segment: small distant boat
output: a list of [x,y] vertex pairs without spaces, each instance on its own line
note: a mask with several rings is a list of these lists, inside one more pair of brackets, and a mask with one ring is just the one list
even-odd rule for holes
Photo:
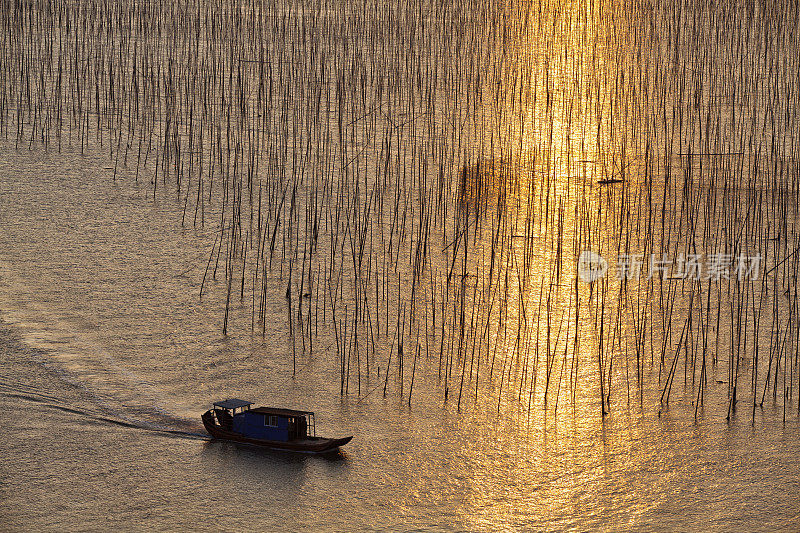
[[234,398],[213,403],[213,407],[200,416],[206,429],[213,438],[239,442],[281,450],[314,453],[323,453],[332,452],[351,441],[352,436],[337,439],[316,437],[314,412],[279,408],[263,407],[251,408],[252,402]]

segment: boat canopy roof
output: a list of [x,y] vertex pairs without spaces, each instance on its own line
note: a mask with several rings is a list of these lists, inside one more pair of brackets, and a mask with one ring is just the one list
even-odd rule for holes
[[218,407],[224,409],[235,409],[250,406],[253,402],[246,401],[241,399],[234,398],[230,398],[223,401],[219,401],[214,403],[214,407]]
[[285,417],[298,417],[308,415],[313,415],[314,413],[310,411],[306,411],[287,409],[281,408],[263,407],[259,407],[251,410],[249,412],[267,415],[273,415]]

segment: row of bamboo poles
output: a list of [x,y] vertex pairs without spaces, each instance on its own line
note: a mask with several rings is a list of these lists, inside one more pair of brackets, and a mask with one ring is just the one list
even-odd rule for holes
[[[343,394],[394,393],[411,403],[418,382],[433,383],[447,402],[496,401],[497,409],[591,405],[604,416],[615,402],[666,406],[676,391],[699,412],[708,390],[723,395],[727,418],[746,402],[753,418],[768,399],[787,413],[800,394],[797,210],[798,184],[798,24],[800,9],[796,3],[740,1],[724,5],[693,1],[557,2],[378,0],[333,1],[149,0],[2,0],[0,12],[0,135],[16,150],[105,150],[114,166],[109,179],[134,179],[183,205],[181,224],[215,231],[199,296],[221,295],[221,329],[265,333],[268,321],[284,317],[294,371],[307,358],[331,358]],[[611,263],[607,275],[589,284],[579,280],[578,256],[591,249]],[[676,275],[677,265],[692,264],[692,275]],[[632,260],[642,276],[626,278]]]

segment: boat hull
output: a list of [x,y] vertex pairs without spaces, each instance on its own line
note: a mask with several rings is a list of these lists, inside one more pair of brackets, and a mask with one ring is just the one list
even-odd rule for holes
[[207,411],[201,418],[206,429],[213,438],[238,442],[279,450],[309,453],[328,453],[336,451],[342,446],[350,442],[352,436],[336,439],[317,437],[309,437],[287,441],[276,441],[252,438],[223,428],[217,424],[211,411]]

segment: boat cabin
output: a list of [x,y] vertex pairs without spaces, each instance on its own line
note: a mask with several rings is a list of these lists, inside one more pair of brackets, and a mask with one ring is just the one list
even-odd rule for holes
[[279,408],[263,407],[251,408],[252,402],[234,398],[214,403],[214,412],[220,426],[224,429],[235,432],[250,438],[277,441],[287,441],[315,436],[315,421],[313,412]]

